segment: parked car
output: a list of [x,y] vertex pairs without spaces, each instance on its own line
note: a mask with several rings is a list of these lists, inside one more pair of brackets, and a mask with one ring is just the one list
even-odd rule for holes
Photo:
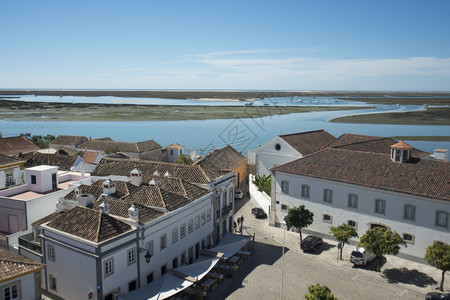
[[251,212],[252,212],[253,215],[257,218],[267,218],[267,214],[265,212],[262,208],[252,208]]
[[376,255],[362,247],[356,247],[354,251],[353,250],[350,256],[350,261],[356,265],[366,265],[374,259],[376,258]]
[[321,246],[323,242],[322,238],[314,236],[307,236],[307,237],[303,239],[300,246],[303,251],[314,251],[318,248],[317,247]]
[[429,292],[428,294],[427,292],[425,299],[430,300],[450,300],[450,293],[433,292]]
[[243,199],[244,195],[244,194],[241,190],[237,190],[236,189],[234,198],[237,199]]

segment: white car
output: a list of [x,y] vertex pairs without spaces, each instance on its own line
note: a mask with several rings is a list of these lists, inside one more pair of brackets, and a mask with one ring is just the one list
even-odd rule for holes
[[353,250],[350,257],[350,261],[356,265],[366,265],[374,259],[376,258],[376,255],[362,247],[356,247],[354,251]]
[[238,199],[243,199],[244,195],[242,191],[241,190],[237,190],[236,192],[235,190],[235,197],[233,198]]

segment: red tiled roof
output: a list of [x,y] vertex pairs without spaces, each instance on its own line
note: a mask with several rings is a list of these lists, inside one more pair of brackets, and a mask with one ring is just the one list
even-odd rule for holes
[[0,138],[0,154],[3,154],[7,156],[12,156],[17,155],[20,153],[26,153],[36,151],[41,149],[35,144],[33,142],[22,136],[17,137]]
[[78,145],[77,148],[80,149],[104,150],[115,148],[119,149],[119,151],[127,152],[140,153],[153,150],[163,148],[159,144],[152,140],[144,141],[136,143],[126,142],[120,142],[104,140],[95,139],[93,140],[89,140],[85,142]]
[[[230,172],[235,170],[241,165],[247,161],[247,158],[245,157],[228,144],[224,148],[216,150],[197,162],[195,163],[202,167],[206,172],[210,165],[214,166],[214,169],[217,169],[221,171],[225,171]],[[211,164],[205,164],[205,162],[209,162]]]
[[31,273],[35,273],[40,271],[44,268],[43,264],[36,262],[28,258],[11,252],[7,250],[0,247],[0,283],[15,279],[19,277],[27,275]]
[[391,160],[390,155],[370,152],[354,151],[332,148],[323,150],[292,162],[274,168],[273,171],[278,172],[284,172],[304,176],[374,188],[425,197],[450,201],[450,162],[428,159],[412,158],[409,162],[401,163],[396,163]]
[[87,151],[83,153],[82,157],[84,161],[91,164],[95,163],[95,161],[99,154],[98,152],[91,151]]
[[336,138],[324,130],[316,130],[318,131],[313,131],[297,133],[293,134],[280,135],[280,137],[300,153],[304,156],[313,153],[322,149],[336,139]]

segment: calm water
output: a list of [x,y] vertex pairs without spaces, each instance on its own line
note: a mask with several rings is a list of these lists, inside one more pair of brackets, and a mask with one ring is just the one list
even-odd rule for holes
[[[231,120],[152,121],[126,122],[91,122],[13,121],[0,120],[0,131],[4,137],[15,136],[26,131],[34,135],[41,135],[52,134],[56,136],[61,134],[70,135],[81,135],[94,138],[109,137],[117,141],[135,142],[152,139],[164,146],[176,142],[182,144],[188,149],[196,149],[198,153],[209,151],[212,148],[220,148],[229,144],[246,156],[248,150],[253,149],[266,142],[278,135],[313,130],[324,129],[337,137],[344,133],[351,133],[377,136],[442,135],[450,135],[450,126],[396,125],[344,124],[327,122],[334,117],[373,112],[383,112],[396,111],[403,112],[424,109],[420,106],[410,106],[380,105],[373,109],[367,110],[352,110],[332,112],[316,112],[297,114],[267,116],[262,118],[254,118]],[[139,104],[164,104],[173,103],[185,105],[241,105],[245,108],[245,102],[239,101],[223,101],[181,100],[102,97],[74,97],[22,96],[22,100],[32,101],[73,102],[123,103],[124,102]],[[359,102],[355,102],[335,99],[331,97],[321,98],[304,97],[300,98],[269,98],[261,100],[256,100],[254,105],[264,110],[264,106],[275,105],[282,111],[284,105],[338,105],[342,106],[363,105]],[[437,148],[450,149],[450,142],[434,142],[406,141],[411,145],[422,150],[431,152]]]

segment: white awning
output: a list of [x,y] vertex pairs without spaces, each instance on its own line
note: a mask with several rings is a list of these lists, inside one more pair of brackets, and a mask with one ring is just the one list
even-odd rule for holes
[[220,243],[218,244],[214,247],[208,250],[221,253],[225,254],[223,255],[224,259],[227,259],[231,257],[235,254],[250,241],[250,236],[237,235],[235,234],[230,233],[226,233]]

